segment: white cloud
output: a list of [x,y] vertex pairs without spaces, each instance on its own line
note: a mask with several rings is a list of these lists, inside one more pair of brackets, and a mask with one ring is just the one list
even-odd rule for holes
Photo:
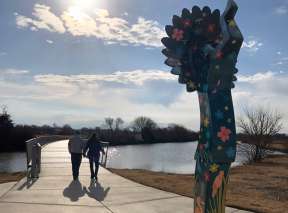
[[111,74],[98,74],[92,75],[94,74],[86,75],[82,74],[78,75],[54,75],[56,74],[38,75],[34,76],[34,81],[48,85],[56,85],[79,84],[95,83],[100,82],[111,82],[125,84],[132,84],[140,86],[144,84],[146,81],[157,80],[166,80],[168,81],[177,79],[176,76],[172,75],[168,72],[163,71],[159,70],[136,70],[132,71],[128,71],[124,72],[118,71]]
[[104,40],[108,44],[114,42],[122,44],[143,45],[153,47],[158,47],[162,46],[160,39],[166,35],[163,28],[157,21],[147,20],[143,17],[139,17],[136,23],[131,24],[126,19],[111,16],[108,10],[102,9],[96,9],[91,13],[74,6],[70,7],[66,10],[62,11],[62,15],[58,16],[52,12],[48,6],[39,4],[35,4],[32,18],[20,15],[16,12],[16,23],[19,28],[29,28],[33,31],[37,31],[41,29],[59,33],[67,32],[74,36],[93,37]]
[[35,18],[36,19],[29,18],[15,13],[16,19],[16,23],[19,28],[24,28],[29,27],[32,31],[36,31],[40,29],[44,29],[53,32],[63,33],[66,31],[62,21],[59,17],[49,10],[51,9],[51,8],[45,5],[39,4],[35,4],[34,6],[34,10],[32,14]]
[[244,49],[251,53],[254,53],[258,51],[260,47],[264,46],[262,45],[264,44],[255,39],[251,39],[246,42],[246,41],[243,42],[242,47]]
[[[185,86],[179,84],[174,76],[166,72],[159,70],[133,70],[135,71],[117,72],[105,75],[37,75],[32,77],[29,83],[13,82],[9,80],[0,80],[0,91],[1,103],[7,105],[16,122],[28,122],[38,124],[51,123],[55,122],[61,125],[67,123],[78,127],[82,125],[97,126],[104,117],[111,116],[115,117],[119,116],[128,122],[133,120],[136,116],[143,115],[148,116],[160,123],[179,123],[196,130],[199,130],[199,107],[196,93],[191,94],[185,91]],[[236,117],[240,116],[241,107],[247,105],[250,107],[260,105],[270,106],[277,109],[286,116],[284,122],[285,127],[284,131],[288,131],[287,109],[288,101],[287,95],[288,91],[287,83],[288,76],[285,72],[279,73],[269,71],[265,72],[260,72],[252,75],[238,76],[239,80],[235,89],[232,90]],[[167,85],[167,89],[163,95],[174,95],[177,97],[168,104],[164,104],[158,101],[150,101],[161,92],[157,87],[153,88],[149,87],[152,80],[167,81],[172,83]],[[139,102],[135,101],[135,97],[146,96],[149,100]],[[104,82],[111,82],[117,84],[107,84]],[[158,82],[154,84],[160,85],[164,82]],[[174,91],[177,86],[180,90]],[[175,84],[175,87],[170,86]]]
[[51,40],[48,40],[47,38],[46,42],[50,44],[51,44],[55,43]]
[[282,5],[284,6],[280,6],[276,8],[274,9],[276,10],[274,10],[277,15],[286,15],[288,13],[288,9],[287,6],[286,6]]
[[253,83],[258,81],[262,81],[265,80],[270,79],[277,74],[274,72],[268,71],[264,73],[257,73],[253,75],[241,75],[241,74],[237,77],[239,82],[246,82]]
[[29,74],[30,72],[29,70],[25,70],[11,69],[0,69],[0,75],[18,75]]

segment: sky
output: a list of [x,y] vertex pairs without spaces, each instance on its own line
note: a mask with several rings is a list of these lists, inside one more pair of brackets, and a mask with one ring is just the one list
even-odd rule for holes
[[[171,123],[176,123],[195,130],[199,130],[199,104],[195,93],[187,93],[184,85],[178,84],[177,77],[170,74],[170,68],[164,65],[165,58],[161,53],[163,47],[160,41],[165,35],[164,26],[171,23],[171,19],[174,14],[180,15],[183,8],[191,8],[195,5],[202,7],[206,5],[213,9],[219,9],[222,13],[227,3],[223,0],[161,0],[157,1],[153,0],[33,0],[0,0],[0,105],[6,105],[15,123],[43,125],[55,123],[59,125],[69,124],[76,128],[101,126],[105,117],[121,117],[128,125],[136,116],[147,116],[164,126]],[[237,66],[239,70],[236,88],[232,90],[236,118],[242,116],[242,108],[264,106],[282,113],[284,126],[282,132],[288,132],[287,105],[288,83],[288,0],[236,0],[239,7],[236,17],[236,21],[244,37],[244,42],[239,55]]]

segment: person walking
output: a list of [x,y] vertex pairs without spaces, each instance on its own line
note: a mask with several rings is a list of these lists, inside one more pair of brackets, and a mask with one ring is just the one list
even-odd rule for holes
[[[84,150],[83,154],[85,158],[87,155],[89,159],[91,176],[92,181],[94,179],[98,180],[98,176],[99,164],[100,152],[101,150],[102,154],[105,154],[104,150],[101,146],[99,137],[94,133],[93,134],[89,139],[84,149]],[[87,154],[87,149],[88,151],[88,155]],[[95,165],[95,169],[94,167]]]
[[68,145],[68,149],[71,156],[72,169],[73,179],[74,181],[78,180],[79,173],[79,169],[81,164],[82,158],[82,154],[84,146],[84,142],[80,137],[80,132],[76,131],[73,136],[69,139]]

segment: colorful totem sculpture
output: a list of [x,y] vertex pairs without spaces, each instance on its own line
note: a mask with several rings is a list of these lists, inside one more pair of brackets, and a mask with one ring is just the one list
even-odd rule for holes
[[185,84],[188,92],[197,91],[199,99],[201,118],[199,142],[195,156],[197,162],[195,174],[196,181],[194,211],[196,213],[221,213],[225,212],[225,192],[229,174],[230,164],[235,160],[236,150],[236,132],[232,99],[231,94],[231,90],[234,86],[233,82],[237,78],[233,75],[237,72],[236,65],[238,54],[243,42],[243,37],[234,19],[236,13],[238,8],[236,4],[233,0],[228,0],[227,6],[224,12],[220,17],[220,10],[215,10],[211,12],[210,8],[206,6],[201,10],[198,6],[194,6],[191,13],[187,8],[183,9],[181,17],[174,15],[172,21],[174,25],[166,25],[166,30],[168,37],[163,38],[162,41],[166,48],[161,52],[167,57],[166,64],[172,67],[171,73],[179,76],[179,83]]

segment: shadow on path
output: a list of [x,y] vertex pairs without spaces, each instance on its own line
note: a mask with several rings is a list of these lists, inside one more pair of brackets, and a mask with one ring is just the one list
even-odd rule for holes
[[33,184],[39,179],[37,178],[33,178],[31,179],[27,179],[26,182],[25,182],[20,186],[16,189],[19,190],[21,190],[25,188],[26,187],[28,189],[33,186]]
[[85,193],[91,198],[92,198],[98,201],[103,201],[107,195],[110,189],[110,187],[109,187],[104,190],[104,186],[103,188],[100,183],[95,181],[91,181],[89,186],[88,189],[85,187],[84,188]]
[[68,197],[72,202],[75,202],[79,200],[79,198],[84,196],[85,194],[85,192],[82,186],[82,185],[79,180],[75,180],[77,181],[71,181],[71,182],[68,187],[66,187],[63,191],[63,195],[64,197]]

